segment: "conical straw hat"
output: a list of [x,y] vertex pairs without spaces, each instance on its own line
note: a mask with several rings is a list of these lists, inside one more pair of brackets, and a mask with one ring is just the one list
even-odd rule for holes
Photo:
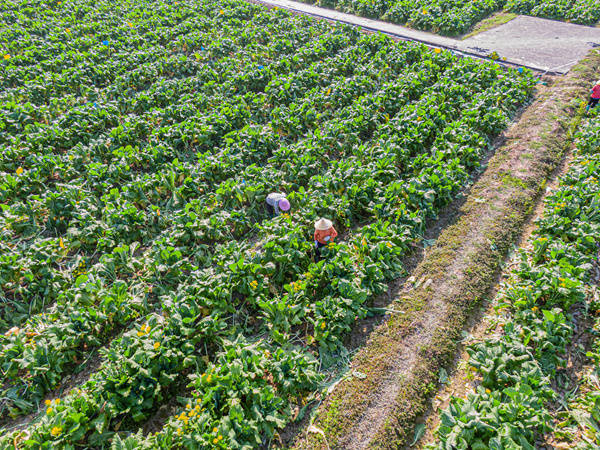
[[333,226],[332,221],[328,219],[322,218],[321,218],[314,225],[316,230],[327,230]]

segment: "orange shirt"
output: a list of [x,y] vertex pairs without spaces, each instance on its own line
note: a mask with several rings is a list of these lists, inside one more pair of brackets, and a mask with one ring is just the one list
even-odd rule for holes
[[[314,235],[314,240],[322,244],[327,244],[334,241],[335,238],[338,234],[334,227],[333,226],[326,230],[315,230]],[[328,235],[330,238],[329,240],[325,240],[325,239]]]

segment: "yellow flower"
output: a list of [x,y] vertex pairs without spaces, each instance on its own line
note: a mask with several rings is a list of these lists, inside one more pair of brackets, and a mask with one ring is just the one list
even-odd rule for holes
[[130,28],[131,27],[133,26],[131,22],[127,22],[127,24]]
[[[21,175],[23,173],[23,169],[22,167],[18,167],[16,170],[16,174],[19,175]],[[5,58],[6,60],[6,57]]]
[[70,28],[66,28],[66,32],[69,33],[70,33]]
[[51,432],[52,436],[56,436],[55,437],[61,434],[62,430],[62,428],[57,426],[54,426],[51,430]]
[[433,51],[437,54],[441,53],[442,50],[438,48],[437,48]]
[[182,429],[180,428],[177,429],[177,434],[181,435],[182,433]]
[[422,12],[425,16],[426,15],[428,14],[428,10],[427,9],[423,9]]
[[5,60],[8,60],[12,57],[8,54],[5,54],[4,57]]
[[221,15],[225,13],[224,12],[223,10],[220,10],[220,13]]
[[49,415],[53,413],[53,410],[50,406],[48,409],[47,407],[46,414]]
[[491,391],[490,389],[486,389],[485,391],[488,395],[489,393],[490,395]]
[[59,246],[63,249],[65,249],[65,245],[62,236],[59,240]]
[[214,444],[217,444],[219,442],[217,438],[214,438],[213,441]]
[[320,329],[324,329],[326,327],[326,323],[324,322],[323,322],[320,327],[322,328]]
[[207,377],[207,382],[210,383],[211,383],[212,377],[212,376],[210,373]]
[[217,433],[218,432],[218,428],[216,427],[214,427],[212,431],[214,432],[212,433]]
[[51,400],[47,399],[45,401],[45,405],[48,406],[50,406],[52,402]]
[[535,312],[539,309],[537,308],[539,307],[535,306],[533,308],[532,306],[532,311]]
[[159,342],[155,342],[154,345],[154,349],[157,350],[159,349],[160,345],[160,343]]
[[218,438],[218,440],[222,440],[223,439],[222,435],[219,435]]
[[386,242],[388,243],[386,244],[388,248],[392,248],[392,244],[390,242]]
[[56,404],[60,404],[60,400],[58,397],[55,401]]

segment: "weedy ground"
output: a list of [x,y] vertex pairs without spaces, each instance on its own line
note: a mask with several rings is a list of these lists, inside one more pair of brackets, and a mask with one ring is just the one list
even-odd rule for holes
[[483,32],[494,28],[509,22],[518,16],[518,14],[501,11],[496,13],[476,24],[470,32],[461,37],[464,40]]

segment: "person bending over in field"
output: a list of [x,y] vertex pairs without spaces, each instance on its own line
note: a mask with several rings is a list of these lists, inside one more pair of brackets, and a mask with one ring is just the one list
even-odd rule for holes
[[592,107],[592,109],[599,103],[600,99],[600,80],[598,80],[595,85],[591,90],[591,94],[586,110],[587,113]]
[[270,193],[266,199],[267,209],[272,216],[277,216],[283,211],[285,212],[289,210],[291,205],[285,196],[285,194],[279,193]]
[[315,229],[314,236],[316,259],[315,257],[317,263],[321,257],[321,248],[326,245],[334,241],[338,233],[335,229],[331,220],[323,218],[321,218],[314,225]]

